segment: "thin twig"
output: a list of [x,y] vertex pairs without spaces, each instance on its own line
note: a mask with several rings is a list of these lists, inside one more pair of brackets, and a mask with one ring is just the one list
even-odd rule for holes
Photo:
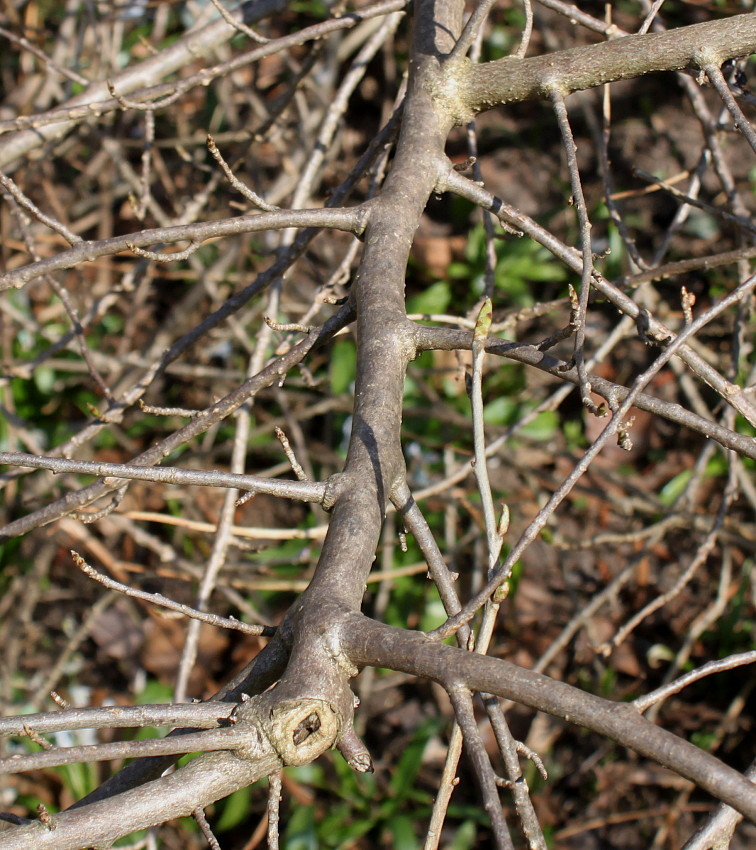
[[621,627],[612,638],[597,650],[606,656],[610,654],[613,649],[620,645],[641,622],[677,596],[692,579],[696,572],[707,559],[719,541],[719,536],[727,513],[737,492],[733,476],[731,475],[722,497],[722,501],[711,529],[686,568],[680,575],[671,588],[657,597],[633,615],[628,622]]
[[[168,68],[165,62],[156,63],[150,59],[131,67],[112,81],[113,85],[119,84],[122,76],[134,97],[147,99],[168,95],[174,101],[196,86],[207,86],[210,82],[235,70],[287,49],[320,39],[333,32],[354,27],[362,21],[403,9],[407,0],[385,0],[356,12],[350,12],[342,16],[318,23],[234,57],[232,59],[183,78],[178,82],[168,82],[134,90],[144,79],[145,69],[139,65],[150,65],[148,76],[153,78],[157,66],[161,76],[172,73],[196,57],[203,35],[208,51],[219,41],[215,30],[209,38],[205,33],[192,32],[183,41],[182,50],[175,52]],[[112,95],[112,100],[103,99],[105,87],[93,83],[85,92],[69,101],[68,105],[39,114],[19,117],[0,122],[0,133],[31,128],[37,131],[48,124],[79,122],[104,115],[127,104],[129,108],[141,109],[145,104],[140,100],[119,100]],[[0,148],[0,167],[37,147],[45,138],[45,133],[37,132],[22,145],[16,145],[10,154]],[[224,33],[220,40],[227,40]],[[167,106],[166,99],[160,103]]]
[[[327,525],[322,525],[309,528],[270,528],[232,525],[233,536],[237,538],[255,540],[318,540],[323,538],[327,531]],[[184,517],[149,511],[125,511],[121,516],[136,520],[175,526],[190,531],[196,531],[215,535],[219,529],[216,523],[188,519]],[[249,495],[254,496],[256,491],[246,491]],[[237,500],[238,507],[241,500]]]
[[474,470],[482,503],[489,556],[487,570],[493,569],[502,546],[502,537],[498,534],[492,495],[487,471],[482,392],[482,375],[485,356],[485,344],[488,337],[492,319],[492,306],[490,298],[486,298],[481,306],[473,334],[472,351],[473,355],[471,395],[474,448]]
[[[47,670],[41,685],[36,687],[29,700],[30,706],[36,707],[42,705],[49,694],[62,709],[67,707],[65,703],[59,704],[56,699],[54,690],[64,672],[68,667],[72,657],[89,635],[103,612],[119,598],[118,593],[113,591],[105,594],[92,605],[88,609],[81,623],[68,638],[62,651],[61,650],[51,668]],[[0,720],[0,728],[2,728],[2,720]]]
[[278,850],[279,846],[280,822],[280,809],[282,782],[282,772],[278,770],[269,775],[268,780],[269,786],[268,790],[267,807],[268,824],[267,829],[268,846],[269,850]]
[[695,207],[753,234],[756,233],[756,225],[748,219],[702,201],[673,187],[669,183],[642,169],[634,168],[634,175],[653,183],[666,193],[687,205]]
[[665,0],[654,0],[643,21],[640,28],[638,29],[638,33],[641,34],[648,32],[654,19]]
[[[304,210],[283,210],[167,227],[143,230],[128,235],[111,237],[103,240],[81,242],[69,249],[0,276],[0,290],[20,287],[43,274],[74,267],[85,261],[91,262],[99,257],[143,248],[160,243],[167,244],[188,240],[195,243],[228,236],[274,229],[325,227],[348,231],[360,235],[366,225],[368,206],[361,205],[353,208],[332,208]],[[175,259],[169,255],[159,255]]]
[[733,669],[744,665],[756,663],[756,650],[732,655],[725,658],[709,662],[700,667],[657,689],[633,700],[632,703],[642,712],[651,706],[679,692],[694,682],[711,675]]
[[453,49],[447,58],[447,62],[452,63],[461,59],[465,56],[474,42],[478,37],[480,31],[483,26],[492,6],[495,4],[496,0],[480,0],[467,22]]
[[174,467],[143,467],[136,464],[115,464],[92,461],[79,461],[62,458],[45,457],[15,452],[0,452],[0,464],[50,470],[54,473],[76,473],[108,478],[130,479],[165,483],[230,488],[251,491],[304,501],[322,501],[327,485],[314,482],[296,482],[228,472],[183,469]]
[[[448,162],[439,162],[439,191],[452,191],[494,213],[499,218],[520,229],[538,243],[545,247],[569,267],[576,271],[582,271],[583,264],[578,254],[530,218],[502,200],[458,174],[449,166]],[[687,366],[752,424],[756,427],[756,405],[739,386],[726,379],[701,357],[687,346],[683,346],[677,353]],[[594,272],[593,285],[598,291],[626,315],[636,319],[642,310],[637,303],[600,274]],[[668,338],[672,335],[663,324],[652,317],[649,330],[658,338]]]
[[538,344],[538,351],[546,351],[553,347],[559,342],[575,334],[579,326],[580,316],[580,306],[577,294],[573,286],[569,283],[570,316],[567,325],[554,333]]
[[148,101],[140,101],[128,98],[117,91],[114,84],[110,79],[106,81],[108,90],[111,96],[123,110],[129,110],[130,109],[142,112],[153,112],[167,107],[178,101],[183,93],[183,87],[180,87],[175,91],[158,100]]
[[521,58],[525,56],[532,36],[534,18],[531,0],[522,0],[523,10],[525,17],[525,21],[519,45],[512,55]]
[[464,740],[468,755],[473,765],[486,811],[491,822],[491,826],[496,846],[500,850],[515,850],[499,798],[495,774],[480,734],[474,714],[472,698],[469,691],[458,686],[448,691]]
[[127,243],[127,248],[137,256],[147,259],[162,263],[168,263],[187,259],[199,250],[201,246],[201,242],[197,241],[192,241],[188,247],[182,251],[169,253],[157,252],[143,249],[131,243]]
[[745,116],[733,95],[727,82],[718,65],[711,62],[706,62],[701,66],[733,118],[734,123],[756,153],[756,132],[751,124]]
[[437,850],[441,839],[443,826],[454,789],[458,784],[457,769],[462,751],[463,737],[459,724],[455,719],[449,738],[444,766],[441,777],[437,782],[433,807],[427,831],[423,850]]
[[580,243],[582,258],[582,269],[577,312],[574,323],[575,327],[575,339],[573,356],[578,373],[581,402],[588,411],[599,417],[602,413],[590,397],[591,387],[586,371],[585,359],[586,316],[593,272],[593,256],[591,240],[591,226],[584,195],[577,160],[577,147],[574,140],[563,95],[559,89],[553,87],[549,93],[560,130],[572,189],[572,200],[576,209],[580,232]]
[[139,758],[168,755],[178,755],[195,752],[227,751],[237,749],[241,744],[246,733],[232,727],[210,730],[173,737],[144,740],[122,741],[109,743],[49,749],[43,752],[14,755],[0,759],[0,774],[12,774],[83,762],[102,761],[124,758]]
[[70,511],[68,515],[72,518],[86,524],[92,524],[108,516],[118,508],[122,501],[128,488],[128,483],[118,487],[106,505],[98,510],[92,511],[84,511],[74,510]]
[[253,41],[260,44],[266,44],[271,40],[259,34],[249,27],[241,20],[233,16],[223,5],[219,0],[211,0],[212,4],[220,13],[224,20],[232,26],[237,31],[245,35]]
[[141,193],[136,209],[137,218],[144,220],[150,199],[150,181],[155,133],[155,118],[154,111],[148,110],[144,115],[144,145],[141,160],[142,169],[141,178]]
[[76,245],[82,243],[83,239],[73,232],[60,221],[42,212],[22,191],[10,177],[0,172],[0,185],[8,194],[12,196],[21,207],[42,223],[59,234],[71,245]]
[[48,57],[43,51],[23,37],[21,37],[6,29],[0,27],[0,36],[7,39],[32,54],[44,64],[47,68],[55,73],[68,79],[77,84],[85,87],[90,84],[90,80],[70,69],[60,65]]
[[200,829],[211,850],[221,850],[221,847],[218,841],[215,837],[208,821],[202,808],[197,808],[192,812],[192,816]]
[[25,735],[24,726],[28,726],[39,733],[50,734],[67,730],[103,728],[131,728],[191,726],[201,728],[216,728],[224,725],[235,708],[234,704],[213,702],[180,705],[166,704],[128,706],[109,706],[78,708],[66,706],[64,710],[0,718],[0,736],[7,737]]
[[256,207],[264,211],[271,212],[279,210],[280,208],[267,202],[240,180],[236,176],[220,152],[213,137],[209,135],[207,137],[207,146],[209,151],[221,168],[224,174],[231,185]]
[[298,461],[285,433],[280,427],[276,426],[274,430],[276,436],[279,441],[284,452],[291,466],[294,473],[299,481],[308,481],[309,479],[301,465]]
[[441,640],[453,633],[460,625],[467,623],[486,602],[508,575],[513,565],[539,533],[610,438],[614,435],[628,413],[638,394],[690,337],[728,308],[736,304],[756,286],[756,275],[753,275],[704,313],[691,324],[686,326],[649,367],[636,378],[624,401],[600,435],[589,448],[560,487],[555,491],[524,532],[505,560],[499,564],[485,587],[468,602],[460,613],[451,618],[442,626],[427,634],[430,639]]
[[167,407],[148,405],[140,398],[137,403],[141,411],[146,414],[161,416],[178,416],[192,418],[198,415],[202,411],[175,407]]
[[314,329],[314,327],[300,323],[278,323],[266,315],[263,318],[267,326],[273,330],[281,332],[295,332],[307,334],[311,333]]
[[189,618],[224,628],[236,630],[249,634],[272,636],[275,632],[275,628],[268,626],[257,626],[243,623],[233,618],[228,618],[198,610],[189,606],[177,602],[157,593],[150,593],[131,588],[100,573],[88,564],[84,560],[79,554],[72,550],[71,554],[74,561],[77,565],[86,575],[109,589],[117,590],[127,596],[145,601],[180,613]]

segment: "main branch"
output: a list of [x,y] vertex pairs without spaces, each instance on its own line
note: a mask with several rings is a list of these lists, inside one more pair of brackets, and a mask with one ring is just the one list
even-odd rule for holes
[[449,66],[443,82],[437,89],[436,94],[457,123],[467,123],[478,113],[502,104],[547,97],[550,91],[557,89],[564,95],[619,80],[635,78],[652,72],[702,68],[706,64],[720,65],[727,59],[756,52],[756,12],[693,25],[665,32],[628,36],[590,46],[578,47],[541,56],[525,58],[509,57],[476,65],[464,59]]

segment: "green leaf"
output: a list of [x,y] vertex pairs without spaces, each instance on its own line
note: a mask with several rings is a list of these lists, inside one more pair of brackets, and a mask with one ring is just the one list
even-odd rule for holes
[[62,783],[69,791],[75,799],[80,799],[92,792],[98,785],[98,775],[96,767],[93,763],[84,763],[67,765],[56,769],[61,779]]
[[439,596],[435,598],[429,599],[424,605],[419,627],[421,631],[428,631],[435,628],[446,620],[447,616],[443,604]]
[[426,720],[417,730],[409,744],[405,749],[397,765],[393,776],[389,784],[392,791],[397,801],[403,800],[408,794],[413,786],[415,778],[421,766],[425,748],[429,739],[436,731],[439,725],[438,720]]
[[392,844],[393,850],[416,850],[417,846],[417,840],[413,828],[412,821],[408,816],[402,815],[393,818],[388,826],[393,839]]
[[666,506],[670,506],[680,497],[691,478],[692,474],[692,470],[683,470],[671,479],[662,489],[660,493],[660,501]]
[[355,377],[356,361],[356,350],[352,341],[344,340],[338,340],[333,347],[329,370],[329,374],[332,394],[338,395],[348,390]]
[[492,304],[491,299],[487,297],[484,300],[477,317],[474,332],[474,340],[478,342],[485,342],[488,336],[492,322]]
[[228,797],[224,802],[220,817],[213,828],[218,832],[224,832],[233,828],[244,821],[250,809],[251,793],[251,787],[247,786],[239,789]]
[[520,429],[520,434],[532,440],[539,441],[545,441],[553,438],[559,423],[559,417],[555,411],[544,411],[532,421]]
[[408,298],[406,304],[408,313],[434,314],[446,312],[451,300],[451,289],[449,283],[445,281],[440,281],[427,287],[423,292]]
[[489,425],[504,425],[511,421],[513,415],[516,411],[518,404],[511,399],[503,396],[494,400],[485,406],[483,417],[485,423]]
[[[318,831],[322,846],[337,847],[350,846],[353,840],[362,836],[375,827],[375,818],[370,816],[364,817],[356,816],[348,805],[331,805],[326,815],[318,825]],[[377,810],[373,810],[373,816]]]
[[143,705],[169,703],[173,700],[173,686],[171,685],[162,683],[154,679],[148,679],[143,690],[136,696],[135,703]]
[[471,850],[474,845],[476,837],[476,825],[472,820],[467,820],[459,828],[451,844],[448,846],[450,850]]
[[55,371],[49,366],[43,365],[34,370],[34,381],[37,388],[41,393],[48,394],[52,391],[55,383]]
[[295,809],[289,818],[285,834],[285,850],[318,850],[319,845],[315,825],[315,813],[312,807],[304,806]]

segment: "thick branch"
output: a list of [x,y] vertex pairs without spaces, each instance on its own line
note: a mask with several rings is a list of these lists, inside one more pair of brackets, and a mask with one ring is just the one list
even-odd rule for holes
[[[745,457],[756,459],[756,438],[732,431],[687,409],[676,403],[662,400],[646,393],[639,393],[633,406],[669,420],[719,442],[724,447],[730,449]],[[567,368],[567,363],[541,351],[533,345],[492,337],[486,341],[486,349],[488,353],[504,357],[533,367],[578,386],[579,378],[576,367]],[[469,331],[459,329],[432,327],[417,325],[415,329],[415,339],[419,350],[469,350],[472,346],[472,338]],[[588,378],[594,391],[609,401],[620,403],[626,398],[629,390],[625,387],[591,374]]]
[[335,484],[332,518],[313,581],[305,595],[305,606],[338,599],[353,611],[359,609],[364,591],[364,583],[372,565],[386,508],[392,489],[401,482],[404,468],[400,438],[404,376],[409,362],[415,355],[412,328],[406,317],[404,295],[406,267],[414,234],[436,181],[435,164],[442,153],[450,125],[438,118],[429,90],[429,80],[439,73],[439,56],[451,49],[453,41],[449,34],[459,30],[460,5],[454,3],[454,14],[445,12],[445,4],[424,0],[417,9],[412,73],[395,158],[381,195],[373,202],[364,235],[364,253],[352,291],[357,312],[357,362],[353,424],[346,464]]
[[446,79],[435,93],[458,124],[466,123],[478,113],[502,104],[547,97],[550,90],[556,89],[566,94],[620,80],[634,78],[652,72],[698,68],[707,63],[719,65],[728,59],[756,52],[756,12],[674,29],[666,32],[627,36],[590,46],[578,47],[542,56],[522,59],[511,57],[477,65],[466,62],[455,63],[448,68]]
[[72,809],[53,817],[49,827],[38,821],[0,834],[0,849],[5,850],[79,850],[83,846],[108,846],[124,834],[158,824],[173,818],[190,815],[197,807],[203,807],[267,775],[280,766],[279,756],[268,742],[262,740],[258,760],[241,759],[231,753],[221,752],[199,757],[174,773],[119,795],[117,809],[109,798],[78,809]]
[[463,686],[512,700],[592,730],[647,757],[689,779],[718,799],[729,804],[756,822],[756,785],[706,752],[649,722],[632,705],[612,702],[500,659],[467,652],[456,647],[431,642],[421,633],[402,630],[353,614],[348,617],[340,637],[341,648],[355,664],[377,666],[421,676],[438,682],[448,689]]

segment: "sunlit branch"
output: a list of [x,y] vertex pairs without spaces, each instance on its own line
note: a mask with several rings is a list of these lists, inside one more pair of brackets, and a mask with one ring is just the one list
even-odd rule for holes
[[326,227],[351,232],[359,236],[363,231],[367,222],[369,206],[364,204],[350,209],[331,208],[308,210],[283,210],[163,228],[148,229],[124,236],[112,237],[104,240],[83,242],[70,249],[0,276],[0,290],[20,287],[43,274],[74,267],[83,262],[90,262],[99,257],[157,244],[169,244],[181,241],[196,243],[233,235],[294,227]]
[[2,452],[0,456],[0,464],[49,470],[57,474],[70,473],[89,475],[101,477],[139,480],[170,484],[233,488],[298,500],[318,502],[322,500],[326,485],[315,482],[298,482],[217,471],[192,470],[173,467],[142,467],[136,464],[117,464],[46,457],[14,452]]

